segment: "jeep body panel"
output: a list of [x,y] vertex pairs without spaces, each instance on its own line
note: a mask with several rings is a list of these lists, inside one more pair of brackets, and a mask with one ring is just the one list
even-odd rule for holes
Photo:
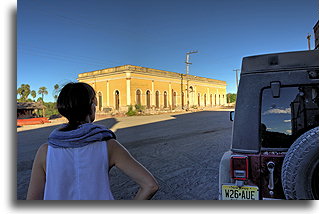
[[[230,173],[230,161],[231,155],[235,155],[237,154],[230,151],[226,151],[222,157],[219,168],[219,196],[219,200],[221,200],[222,189],[221,188],[221,184],[232,183],[235,181],[231,178]],[[256,186],[260,186],[261,179],[260,178],[260,173],[256,173],[256,171],[259,172],[260,164],[260,155],[253,154],[249,154],[248,157],[250,168],[248,177],[250,181],[249,185]]]
[[269,171],[267,167],[267,163],[272,162],[275,164],[274,171],[274,186],[273,190],[269,190],[269,188],[262,188],[261,191],[261,195],[265,198],[274,198],[276,199],[285,198],[282,187],[282,185],[280,177],[281,172],[282,164],[284,159],[285,153],[277,152],[267,152],[260,155],[260,168],[259,168],[254,171],[260,171],[259,176],[260,174],[260,185],[264,187],[268,187],[269,183]]
[[[235,115],[233,126],[232,142],[232,146],[231,150],[234,152],[249,153],[256,153],[260,152],[260,127],[255,124],[260,124],[260,113],[261,93],[263,88],[270,87],[272,82],[280,82],[280,87],[296,85],[296,80],[298,80],[298,85],[315,84],[319,84],[319,79],[309,79],[309,72],[315,70],[319,70],[319,50],[313,50],[311,51],[305,51],[263,55],[259,56],[247,57],[243,59],[242,69],[236,102]],[[249,118],[249,122],[247,122],[247,118]]]
[[[290,107],[292,117],[287,120],[293,122],[291,131],[296,134],[298,130],[304,131],[308,130],[306,126],[299,126],[300,122],[295,114],[294,104],[302,111],[305,109],[313,115],[317,115],[318,111],[318,106],[312,110],[311,101],[307,105],[298,101],[299,95],[295,99],[291,99],[290,95],[294,96],[297,90],[304,90],[304,98],[309,100],[311,96],[317,96],[310,92],[315,88],[318,94],[319,78],[319,50],[313,50],[309,51],[301,51],[245,57],[242,63],[242,70],[238,89],[235,112],[233,123],[231,148],[230,151],[225,152],[220,162],[219,171],[219,199],[222,199],[222,184],[240,185],[231,178],[231,171],[230,160],[232,155],[239,156],[239,155],[248,157],[248,179],[243,183],[246,185],[257,186],[259,189],[259,199],[284,199],[285,197],[282,186],[281,173],[285,156],[291,144],[274,144],[269,147],[264,137],[265,129],[262,128],[262,118],[265,119],[262,109],[265,97],[270,96],[273,100],[269,103],[272,105],[283,97],[291,102]],[[269,162],[274,165],[273,172],[268,166]],[[310,123],[318,117],[310,118],[306,117]],[[291,94],[291,89],[296,90]],[[317,121],[313,125],[318,126]],[[261,144],[263,138],[263,147]],[[294,125],[298,124],[298,127]]]

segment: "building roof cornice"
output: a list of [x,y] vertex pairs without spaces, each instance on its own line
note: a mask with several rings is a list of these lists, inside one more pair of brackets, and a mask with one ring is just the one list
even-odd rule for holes
[[182,76],[185,80],[188,77],[189,80],[192,81],[207,82],[220,85],[226,85],[225,81],[218,80],[202,77],[192,75],[188,75],[175,72],[168,71],[150,68],[139,66],[131,65],[127,65],[117,66],[115,67],[98,70],[78,74],[78,80],[90,78],[95,77],[109,76],[111,75],[122,74],[128,72],[139,74],[149,75],[152,76],[161,77],[165,76],[166,77],[176,79],[181,79]]

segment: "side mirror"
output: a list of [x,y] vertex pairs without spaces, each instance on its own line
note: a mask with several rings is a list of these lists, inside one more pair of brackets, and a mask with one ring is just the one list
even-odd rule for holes
[[230,121],[234,121],[235,113],[234,111],[230,111]]

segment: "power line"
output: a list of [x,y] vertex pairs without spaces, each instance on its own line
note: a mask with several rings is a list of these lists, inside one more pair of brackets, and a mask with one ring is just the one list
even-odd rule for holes
[[[57,52],[47,49],[40,47],[35,46],[33,45],[34,46],[29,46],[29,45],[23,42],[21,42],[20,41],[18,49],[19,48],[34,49],[37,51],[48,52],[50,54],[60,55],[70,57],[70,56],[73,57],[78,57],[87,59],[89,58],[95,61],[101,62],[99,61],[103,60],[101,59],[94,58],[90,56],[79,55],[75,55],[72,53],[71,53],[68,55],[64,55],[59,52]],[[21,45],[22,43],[22,47]],[[112,61],[111,59],[110,61]],[[24,46],[26,47],[23,47]]]
[[[63,13],[57,13],[58,9],[51,6],[47,6],[46,11],[45,9],[41,7],[36,6],[33,8],[37,10],[35,10],[26,7],[24,8],[33,12],[35,11],[44,15],[48,17],[58,18],[61,20],[67,21],[78,25],[83,28],[87,29],[89,26],[90,30],[94,30],[98,32],[99,33],[101,33],[101,30],[105,29],[108,26],[102,26],[98,25],[95,23],[88,22],[83,20],[84,19],[74,19],[73,16],[71,17],[68,16]],[[163,31],[157,32],[150,31],[143,37],[136,37],[142,40],[143,41],[147,40],[152,43],[157,43],[162,42],[161,48],[162,47],[171,49],[170,48],[172,47],[167,44],[167,40],[163,40],[164,37],[158,35],[160,34],[167,35],[166,33],[162,32]],[[110,28],[107,33],[110,34],[116,32],[116,34],[121,34],[126,36],[127,37],[132,39],[135,35],[140,35],[141,30],[133,30],[126,27],[121,27],[118,25],[114,25],[108,28]],[[79,18],[79,15],[75,16]]]
[[69,59],[62,56],[58,56],[51,54],[39,53],[26,50],[20,50],[23,52],[30,52],[26,54],[32,54],[30,55],[44,57],[54,59],[61,61],[70,62],[78,64],[80,63],[84,64],[93,65],[101,67],[101,65],[99,65],[92,63],[86,62],[82,60],[81,61],[72,59]]
[[104,60],[86,56],[77,55],[71,54],[73,55],[62,54],[42,48],[34,47],[24,47],[20,46],[17,48],[21,50],[19,51],[26,51],[34,54],[39,56],[40,55],[46,57],[50,57],[66,59],[71,60],[82,63],[90,64],[95,65],[101,67],[101,66],[105,68],[106,67],[105,62],[108,62],[112,64],[123,64],[123,63],[119,61],[109,60]]

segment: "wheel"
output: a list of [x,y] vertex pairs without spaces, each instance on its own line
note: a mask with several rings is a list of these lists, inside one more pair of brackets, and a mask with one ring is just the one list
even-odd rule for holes
[[292,145],[289,149],[284,159],[281,176],[283,188],[285,195],[286,199],[319,199],[319,126],[306,132],[297,139]]

